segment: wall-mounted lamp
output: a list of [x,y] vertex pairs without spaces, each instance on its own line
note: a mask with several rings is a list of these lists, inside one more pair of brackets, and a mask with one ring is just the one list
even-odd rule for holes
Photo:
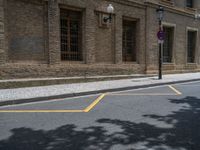
[[112,20],[112,15],[114,12],[114,6],[113,8],[112,4],[109,4],[108,8],[107,6],[107,13],[110,15],[106,17],[106,15],[103,19],[103,20],[106,24],[109,20],[110,24]]

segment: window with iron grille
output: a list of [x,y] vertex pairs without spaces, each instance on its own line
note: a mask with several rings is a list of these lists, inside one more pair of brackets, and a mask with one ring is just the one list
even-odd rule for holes
[[193,8],[193,0],[186,0],[186,7]]
[[81,41],[81,13],[77,11],[62,10],[61,8],[60,22],[61,36],[61,60],[72,61],[80,61],[82,60]]
[[173,50],[172,52],[173,46],[173,37],[174,33],[172,32],[174,32],[174,28],[172,27],[164,27],[163,29],[165,33],[165,38],[163,46],[163,62],[166,63],[171,63],[172,61],[172,54]]
[[196,42],[196,38],[197,32],[195,31],[188,31],[188,35],[187,38],[188,36],[187,43],[187,62],[190,63],[194,63],[195,61],[195,56]]
[[133,21],[123,20],[123,52],[122,50],[123,54],[123,61],[136,61],[136,21]]

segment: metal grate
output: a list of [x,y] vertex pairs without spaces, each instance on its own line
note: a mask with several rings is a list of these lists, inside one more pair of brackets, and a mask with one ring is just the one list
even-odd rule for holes
[[188,31],[188,37],[187,52],[187,62],[190,63],[194,63],[195,59],[195,55],[196,43],[196,33],[197,35],[196,31]]
[[136,22],[134,21],[130,21],[124,20],[123,23],[123,61],[136,61]]
[[165,33],[165,38],[163,46],[163,62],[168,63],[172,62],[172,56],[173,40],[173,27],[165,27],[163,28]]
[[70,11],[65,10],[61,10],[61,17],[60,21],[61,29],[61,60],[72,61],[80,61],[82,60],[81,41],[81,16],[80,12]]

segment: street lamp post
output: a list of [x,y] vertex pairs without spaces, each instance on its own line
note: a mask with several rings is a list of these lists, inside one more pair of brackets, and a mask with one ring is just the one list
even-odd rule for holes
[[159,72],[158,79],[162,79],[162,45],[164,41],[164,33],[162,27],[162,23],[164,10],[163,7],[159,6],[158,10],[157,8],[156,11],[158,16],[159,24],[159,30],[157,34],[159,45]]

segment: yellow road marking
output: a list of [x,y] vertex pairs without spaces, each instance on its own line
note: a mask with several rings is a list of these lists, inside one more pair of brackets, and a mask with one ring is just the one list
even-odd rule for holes
[[[0,110],[0,113],[79,113],[88,112],[94,108],[107,94],[103,94],[101,95],[87,107],[83,110]],[[109,94],[110,95],[117,95],[121,96],[126,95],[140,95],[149,96],[153,95],[157,96],[161,95],[159,96],[175,95],[171,93],[131,93],[131,94],[129,93],[125,94],[127,93],[123,93],[119,94],[121,93],[111,94],[113,93]],[[177,94],[176,95],[182,95],[183,94],[171,85],[168,85],[168,87],[174,91]]]
[[122,94],[108,94],[111,95],[117,95],[121,96],[119,95],[124,96],[122,95],[127,96],[125,95],[130,96],[128,95],[133,96],[131,95],[135,96],[133,95],[140,96],[152,96],[150,95],[155,96],[166,96],[171,95],[175,95],[177,94],[167,93],[126,93],[128,94],[124,93]]
[[183,94],[171,85],[168,85],[168,87],[174,91],[177,95],[181,95]]
[[162,96],[177,95],[182,95],[182,93],[176,89],[171,85],[169,85],[167,86],[175,92],[175,94],[171,93],[126,93],[128,94],[124,93],[112,93],[108,95],[112,95],[125,96],[130,96],[128,95],[132,96],[136,95],[134,96]]
[[100,96],[91,104],[85,109],[84,108],[84,112],[88,112],[98,104],[106,95],[107,94],[103,94]]
[[0,110],[0,113],[81,113],[88,112],[98,104],[106,95],[107,94],[103,94],[100,96],[85,109],[83,110]]
[[0,113],[78,113],[85,112],[83,110],[0,110]]

